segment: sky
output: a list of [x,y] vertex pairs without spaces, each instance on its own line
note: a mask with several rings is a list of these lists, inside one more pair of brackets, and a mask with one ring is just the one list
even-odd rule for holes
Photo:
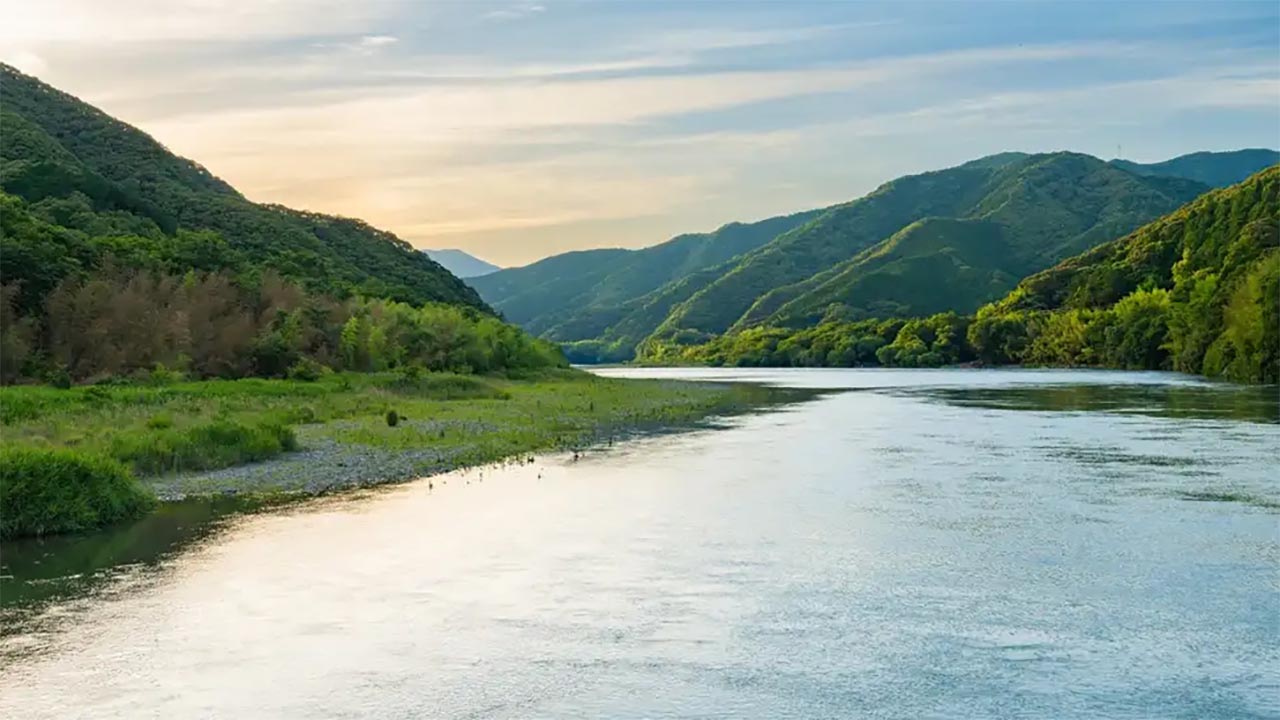
[[675,235],[847,201],[901,175],[945,167],[994,152],[1070,150],[1150,162],[1193,151],[1280,146],[1280,3],[1274,2],[814,2],[432,2],[428,0],[0,0],[0,58],[143,129],[178,154],[198,161],[253,200],[365,219],[423,248],[456,247],[501,265],[518,265],[572,249],[649,246]]

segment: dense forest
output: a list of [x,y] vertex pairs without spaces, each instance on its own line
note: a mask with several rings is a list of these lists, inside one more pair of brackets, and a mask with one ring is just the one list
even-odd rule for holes
[[353,220],[255,204],[193,162],[172,155],[150,137],[65,94],[5,66],[0,66],[0,317],[0,378],[6,383],[44,379],[58,384],[169,373],[205,377],[280,376],[311,377],[330,369],[375,370],[397,367],[479,372],[565,363],[559,349],[499,320],[471,288],[398,238]]
[[1137,369],[1170,369],[1247,382],[1280,382],[1280,167],[1272,167],[1230,188],[1214,191],[1124,237],[1111,241],[1023,280],[1012,292],[969,317],[950,312],[914,319],[830,321],[799,330],[767,326],[749,328],[694,345],[651,340],[641,348],[642,359],[650,362],[785,366],[864,366],[919,367],[963,363],[1092,366]]
[[1011,290],[1021,278],[1134,229],[1178,207],[1216,185],[1232,184],[1275,162],[1274,150],[1246,150],[1226,153],[1198,153],[1151,165],[1103,160],[1076,153],[1002,153],[949,169],[896,179],[864,197],[833,207],[747,225],[729,225],[707,235],[685,236],[641,251],[595,250],[554,256],[522,268],[508,269],[473,282],[484,298],[533,333],[561,343],[571,359],[580,362],[622,361],[632,358],[638,345],[702,343],[725,331],[737,333],[755,326],[803,328],[826,322],[926,315],[950,311],[968,315]]

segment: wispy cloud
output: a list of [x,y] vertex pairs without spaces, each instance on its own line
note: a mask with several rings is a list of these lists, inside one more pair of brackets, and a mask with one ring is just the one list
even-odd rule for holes
[[520,3],[507,7],[491,10],[482,15],[483,19],[491,21],[508,21],[517,20],[546,12],[546,7],[539,3]]

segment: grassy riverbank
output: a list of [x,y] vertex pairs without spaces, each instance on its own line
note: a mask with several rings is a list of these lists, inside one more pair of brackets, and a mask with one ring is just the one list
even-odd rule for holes
[[[321,493],[344,488],[405,479],[525,456],[537,451],[581,448],[633,433],[690,426],[708,419],[798,397],[795,392],[753,387],[601,378],[577,371],[552,370],[517,379],[439,374],[335,374],[312,382],[254,379],[145,385],[93,386],[64,390],[46,387],[0,387],[0,417],[7,451],[25,451],[29,472],[21,485],[3,469],[3,513],[22,507],[36,521],[5,523],[4,536],[79,530],[86,526],[81,506],[73,523],[59,507],[40,507],[42,496],[31,492],[41,487],[38,455],[44,451],[50,468],[47,482],[66,483],[65,463],[75,457],[115,478],[120,470],[136,479],[144,494],[168,501],[197,495]],[[70,504],[77,507],[94,502],[85,494]],[[128,508],[136,514],[149,506],[144,501]],[[119,515],[103,512],[104,521]]]

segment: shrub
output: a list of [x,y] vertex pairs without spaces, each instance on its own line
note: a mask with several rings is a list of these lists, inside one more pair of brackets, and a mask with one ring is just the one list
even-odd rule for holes
[[168,385],[180,382],[186,380],[186,375],[180,370],[169,368],[161,363],[156,363],[152,370],[147,375],[147,381],[153,385]]
[[67,369],[63,366],[56,366],[47,372],[45,378],[45,382],[53,387],[61,389],[69,389],[72,385],[72,379]]
[[265,459],[297,448],[296,437],[291,428],[277,420],[264,420],[252,424],[225,419],[183,428],[168,428],[120,434],[111,441],[110,456],[128,465],[139,475],[155,475],[174,472],[220,468]]
[[8,448],[0,450],[0,538],[82,531],[141,516],[155,504],[155,498],[121,464],[109,459],[69,450]]
[[318,380],[330,371],[329,369],[313,359],[305,357],[291,365],[287,372],[287,379],[306,382],[314,382]]

